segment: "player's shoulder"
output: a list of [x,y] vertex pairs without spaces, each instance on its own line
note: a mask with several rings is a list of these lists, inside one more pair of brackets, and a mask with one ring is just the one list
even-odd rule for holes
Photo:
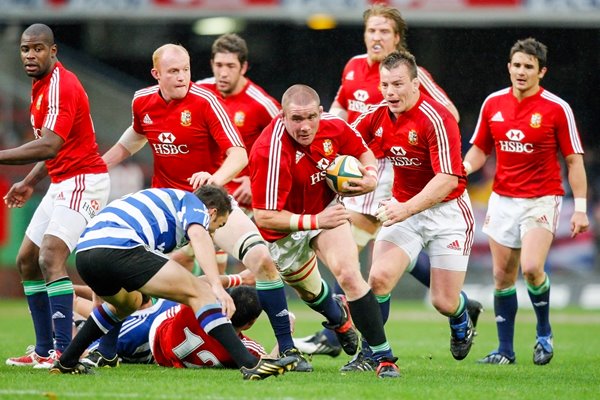
[[159,92],[159,85],[154,85],[152,86],[137,90],[134,94],[134,101],[139,98],[150,96]]
[[511,95],[511,91],[512,89],[511,87],[507,87],[493,92],[488,95],[484,101],[484,103],[494,102],[500,101],[506,98]]
[[216,80],[213,75],[213,77],[208,77],[195,81],[195,84],[202,86],[207,86],[214,85],[216,84]]
[[540,92],[540,99],[546,102],[549,106],[553,106],[559,108],[566,109],[570,110],[570,107],[567,101],[566,101],[557,95],[541,87]]

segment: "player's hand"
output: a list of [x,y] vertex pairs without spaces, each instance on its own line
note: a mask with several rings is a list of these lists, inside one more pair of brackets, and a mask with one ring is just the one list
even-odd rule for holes
[[203,185],[213,183],[212,180],[212,176],[213,175],[208,172],[204,171],[200,171],[193,174],[188,180],[190,184],[194,190]]
[[334,228],[339,226],[350,221],[350,214],[342,204],[335,204],[335,205],[327,207],[317,215],[319,228],[328,229]]
[[227,316],[230,320],[236,309],[232,298],[225,290],[220,283],[211,286],[212,290],[216,297],[218,301],[222,306],[222,310],[223,314]]
[[249,269],[245,269],[239,273],[239,275],[242,279],[242,285],[253,286],[255,286],[256,282],[255,275]]
[[376,189],[378,181],[377,182],[377,177],[369,173],[369,172],[361,163],[357,166],[364,177],[353,179],[351,183],[346,182],[343,185],[345,192],[339,195],[346,197],[350,197],[362,195],[371,192]]
[[579,234],[587,231],[589,227],[589,222],[586,212],[574,212],[571,218],[571,237],[574,238]]
[[236,190],[232,194],[235,199],[241,204],[251,204],[252,199],[251,186],[250,180],[249,176],[240,176],[233,179],[232,181],[240,184]]
[[395,223],[401,222],[411,216],[409,211],[405,204],[399,202],[394,199],[390,199],[388,200],[384,200],[380,202],[380,206],[377,211],[377,217],[380,222],[382,222],[383,226],[389,226]]
[[4,197],[3,196],[4,201],[8,208],[21,208],[31,197],[34,191],[34,187],[26,184],[22,181],[12,184],[12,186]]

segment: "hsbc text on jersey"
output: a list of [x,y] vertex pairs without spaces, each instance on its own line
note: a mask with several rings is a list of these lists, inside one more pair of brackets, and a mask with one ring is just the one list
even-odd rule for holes
[[533,153],[533,144],[529,143],[523,143],[515,141],[499,141],[500,149],[501,151],[515,153]]
[[421,165],[421,161],[417,158],[412,158],[401,156],[387,156],[387,159],[395,166],[419,166]]
[[180,145],[171,144],[165,143],[152,143],[152,147],[155,153],[161,155],[172,155],[185,154],[189,153],[188,146],[184,144]]

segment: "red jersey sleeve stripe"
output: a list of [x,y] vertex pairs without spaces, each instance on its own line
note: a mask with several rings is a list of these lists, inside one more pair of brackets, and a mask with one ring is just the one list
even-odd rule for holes
[[274,127],[269,150],[269,162],[267,174],[266,191],[266,210],[277,210],[278,189],[280,173],[280,165],[282,149],[282,142],[281,140],[282,136],[285,132],[285,127],[281,119],[276,122]]
[[60,108],[60,74],[59,72],[60,68],[55,68],[53,72],[51,77],[50,82],[48,93],[48,112],[45,119],[44,123],[44,127],[55,132],[55,128]]
[[219,102],[217,98],[209,91],[205,89],[192,84],[190,91],[190,93],[199,96],[207,101],[217,117],[226,135],[233,145],[239,147],[245,147],[245,146],[236,129],[233,125],[223,106]]
[[583,149],[578,132],[575,120],[574,115],[570,106],[564,100],[548,91],[544,90],[541,96],[551,102],[558,104],[562,109],[565,115],[568,124],[569,134],[571,145],[575,153],[583,154],[584,153]]
[[443,120],[436,110],[431,105],[424,100],[418,108],[425,114],[432,124],[434,129],[438,146],[440,169],[441,173],[453,174],[452,169],[450,149],[446,129]]
[[477,135],[480,130],[480,126],[482,122],[487,123],[487,121],[482,121],[482,118],[484,118],[483,111],[485,107],[489,100],[495,97],[507,94],[510,90],[512,88],[507,88],[500,90],[491,94],[486,98],[482,104],[479,115],[476,125],[475,130],[470,140],[471,145],[475,142]]
[[420,67],[417,67],[417,76],[420,82],[432,98],[441,104],[445,106],[453,103],[447,96],[437,85],[432,79],[431,76]]
[[263,93],[254,85],[250,84],[247,91],[247,94],[263,107],[267,111],[269,115],[273,118],[279,114],[279,107],[267,96]]

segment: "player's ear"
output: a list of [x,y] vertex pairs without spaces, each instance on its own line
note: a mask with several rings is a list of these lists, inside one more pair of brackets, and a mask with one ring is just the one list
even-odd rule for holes
[[152,68],[151,71],[151,75],[157,80],[159,80],[160,75],[158,71],[156,70],[158,69]]

